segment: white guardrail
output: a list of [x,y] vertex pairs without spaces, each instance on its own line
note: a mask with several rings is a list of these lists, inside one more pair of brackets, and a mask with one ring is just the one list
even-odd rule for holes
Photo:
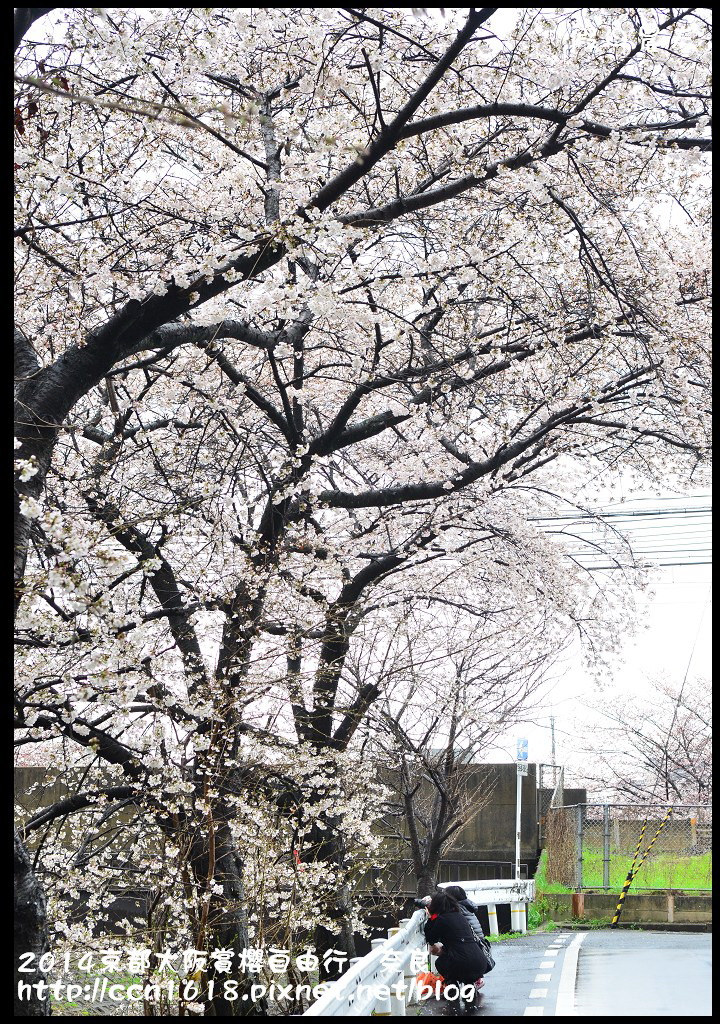
[[[303,1015],[308,1016],[333,1016],[338,1017],[379,1015],[406,1016],[406,1007],[417,995],[412,984],[415,978],[414,954],[425,945],[424,928],[427,916],[424,910],[417,910],[410,919],[401,920],[399,927],[389,929],[387,939],[373,939],[371,950],[366,956],[352,960],[350,968],[339,980],[327,983],[327,989]],[[535,885],[534,880],[476,880],[461,883],[469,898],[479,905],[488,907],[491,934],[498,935],[496,908],[498,904],[511,904],[511,929],[526,932],[526,906],[534,899]],[[442,888],[455,883],[441,883]]]

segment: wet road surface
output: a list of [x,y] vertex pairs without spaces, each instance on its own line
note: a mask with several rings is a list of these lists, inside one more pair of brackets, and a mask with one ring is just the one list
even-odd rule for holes
[[575,995],[576,1012],[578,1016],[711,1016],[711,935],[706,933],[681,933],[602,930],[587,933],[579,955]]
[[[673,933],[610,929],[586,931],[557,930],[493,944],[496,967],[486,978],[480,1007],[474,1016],[680,1016],[711,1016],[711,935],[706,933]],[[408,1007],[408,1015],[450,1016],[450,1008],[444,1001],[428,1000],[418,1007]]]
[[[556,931],[529,935],[503,942],[493,943],[493,953],[496,963],[495,969],[486,976],[480,1006],[475,1016],[551,1016],[555,1014],[560,982],[567,948],[576,940],[576,934],[570,931]],[[449,1005],[429,999],[421,1008],[421,1015],[450,1015]],[[414,1011],[410,1007],[408,1016]]]

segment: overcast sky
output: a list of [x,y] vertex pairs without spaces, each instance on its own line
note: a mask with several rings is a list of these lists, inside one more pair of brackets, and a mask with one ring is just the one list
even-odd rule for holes
[[655,562],[690,563],[658,567],[651,572],[653,594],[641,618],[641,629],[624,642],[622,660],[602,692],[584,667],[579,649],[573,652],[553,672],[554,681],[541,707],[533,713],[533,722],[522,729],[516,728],[502,738],[496,748],[488,752],[487,760],[514,760],[517,735],[527,736],[529,742],[529,761],[551,762],[550,716],[554,714],[557,763],[568,765],[569,774],[565,784],[572,785],[574,771],[580,775],[582,768],[575,740],[576,727],[594,719],[594,714],[586,705],[604,694],[609,701],[613,693],[636,693],[639,703],[648,698],[647,679],[664,675],[669,681],[681,683],[687,672],[688,679],[711,676],[711,564],[700,564],[710,560],[710,516],[699,509],[709,508],[711,499],[706,490],[678,500],[676,496],[656,497],[626,503],[623,508],[663,510],[675,507],[684,509],[683,514],[637,518],[642,525],[634,535],[635,543],[653,551],[647,558]]

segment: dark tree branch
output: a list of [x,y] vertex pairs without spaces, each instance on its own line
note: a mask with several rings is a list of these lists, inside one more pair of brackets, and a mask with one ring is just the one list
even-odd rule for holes
[[14,11],[14,50],[16,51],[25,35],[29,29],[38,19],[56,9],[54,8],[16,8]]
[[77,794],[59,801],[35,815],[27,821],[24,827],[26,832],[34,830],[72,812],[86,808],[104,799],[123,799],[131,797],[139,799],[139,794],[134,787],[121,785]]
[[484,8],[479,10],[471,9],[465,24],[440,60],[435,65],[422,84],[405,104],[384,131],[348,166],[322,188],[312,202],[317,209],[324,211],[360,179],[400,141],[403,128],[471,39],[474,33],[497,9],[493,8]]

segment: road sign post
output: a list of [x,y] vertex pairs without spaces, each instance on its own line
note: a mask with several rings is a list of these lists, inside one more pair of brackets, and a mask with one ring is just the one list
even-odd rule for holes
[[520,879],[521,814],[522,782],[523,775],[527,775],[528,769],[527,758],[528,760],[528,740],[525,738],[518,738],[517,743],[516,763],[517,767],[516,812],[515,869],[515,878]]
[[515,854],[515,878],[520,879],[520,850],[521,828],[521,796],[522,774],[518,763],[517,778],[516,807],[516,831]]

